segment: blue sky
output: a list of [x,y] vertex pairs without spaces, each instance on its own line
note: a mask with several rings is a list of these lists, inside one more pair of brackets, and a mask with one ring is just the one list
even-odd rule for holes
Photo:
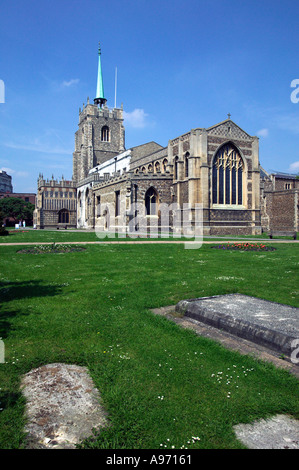
[[5,102],[0,104],[0,167],[13,176],[14,192],[36,192],[38,175],[41,171],[46,178],[72,178],[72,154],[74,150],[74,134],[78,127],[78,112],[89,96],[92,101],[96,91],[98,41],[101,41],[104,84],[108,107],[114,107],[115,71],[117,66],[117,106],[124,105],[127,148],[153,140],[164,146],[172,139],[196,127],[209,127],[226,119],[229,112],[232,120],[247,132],[260,137],[260,162],[266,170],[299,173],[299,103],[291,102],[291,92],[299,99],[299,86],[291,89],[291,82],[299,77],[298,30],[299,4],[297,0],[183,0],[27,0],[11,0],[1,5],[0,52],[0,77],[5,87]]

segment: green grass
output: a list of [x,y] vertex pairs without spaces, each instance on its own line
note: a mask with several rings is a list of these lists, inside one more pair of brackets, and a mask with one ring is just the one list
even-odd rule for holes
[[[111,241],[115,240],[124,242],[135,240],[130,237],[124,237],[117,234],[111,234],[107,237],[105,233],[100,233],[99,238],[94,231],[66,230],[34,230],[31,228],[20,229],[8,228],[9,234],[8,236],[0,236],[0,243],[24,243],[28,242],[41,243],[66,242],[70,241],[77,242],[91,241],[95,242],[104,241]],[[229,240],[238,239],[247,239],[252,238],[253,240],[258,239],[271,241],[266,233],[259,235],[225,236],[217,237],[217,239]],[[170,240],[192,240],[192,238],[176,237],[172,237],[170,233]],[[167,238],[163,238],[159,237],[158,240],[167,241]],[[278,237],[281,239],[291,239],[291,237]],[[138,240],[146,240],[147,238],[140,237]],[[204,237],[204,239],[210,240],[212,237]],[[299,238],[299,232],[296,237]]]
[[[228,449],[244,447],[233,434],[233,425],[281,413],[288,413],[299,418],[298,380],[288,373],[273,366],[225,349],[216,342],[196,335],[159,316],[155,316],[149,309],[174,304],[181,299],[238,292],[298,307],[298,246],[293,244],[278,244],[273,252],[247,252],[212,250],[208,244],[197,250],[186,250],[183,245],[103,245],[86,245],[86,251],[60,254],[19,254],[17,246],[1,247],[0,272],[0,334],[5,344],[5,363],[0,365],[0,448],[21,448],[24,444],[24,401],[19,391],[20,376],[35,367],[52,362],[74,363],[87,366],[100,392],[111,423],[110,427],[82,444],[86,448],[139,448],[158,449],[162,446],[180,448],[184,445],[189,448]],[[55,240],[45,240],[49,232],[33,232],[38,241],[60,241],[64,234],[54,232]],[[77,241],[76,236],[88,238],[94,234],[72,233],[66,241]],[[201,438],[192,443],[191,436]]]

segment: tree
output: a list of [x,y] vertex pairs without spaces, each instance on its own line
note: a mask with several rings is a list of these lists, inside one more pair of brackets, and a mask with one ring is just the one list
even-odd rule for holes
[[20,198],[6,197],[0,200],[0,212],[3,216],[3,218],[12,218],[16,223],[20,220],[24,220],[29,223],[32,222],[33,218],[34,204],[27,202]]
[[4,217],[2,212],[1,211],[0,209],[0,236],[4,236],[9,235],[9,232],[4,228],[6,227],[2,226],[2,221]]

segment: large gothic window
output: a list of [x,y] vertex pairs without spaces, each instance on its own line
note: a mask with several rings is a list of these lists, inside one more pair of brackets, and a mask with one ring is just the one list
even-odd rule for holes
[[236,147],[232,144],[226,144],[219,149],[214,159],[212,171],[212,198],[213,204],[228,205],[243,205],[243,180],[244,166],[243,161]]

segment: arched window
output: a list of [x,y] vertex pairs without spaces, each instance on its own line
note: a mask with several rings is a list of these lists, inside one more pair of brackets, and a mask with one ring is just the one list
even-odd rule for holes
[[212,198],[213,204],[234,205],[243,205],[243,182],[244,164],[239,152],[234,145],[229,143],[221,147],[218,151],[214,159],[212,171]]
[[164,159],[162,165],[164,174],[166,172],[168,161],[167,159]]
[[155,170],[156,174],[158,172],[160,172],[160,162],[156,162],[155,165]]
[[69,211],[65,209],[63,209],[59,211],[58,216],[58,223],[69,223]]
[[189,174],[189,155],[188,151],[185,155],[184,161],[185,171],[185,178],[188,178]]
[[101,141],[105,142],[109,142],[110,138],[109,127],[107,126],[103,126],[101,130]]
[[87,188],[85,195],[85,221],[87,221],[89,217],[90,203],[89,189]]
[[145,201],[146,215],[157,215],[158,213],[158,194],[156,190],[152,187],[147,190],[147,191],[145,195]]

